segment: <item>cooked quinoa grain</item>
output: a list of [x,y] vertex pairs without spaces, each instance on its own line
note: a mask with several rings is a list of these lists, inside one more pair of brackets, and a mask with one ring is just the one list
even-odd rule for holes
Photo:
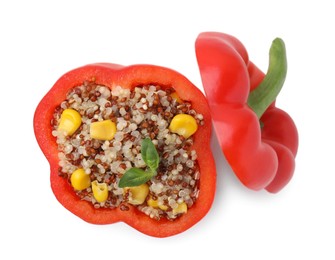
[[[144,202],[139,205],[133,205],[145,214],[154,219],[166,218],[172,220],[186,212],[180,205],[189,208],[195,203],[199,193],[199,181],[200,175],[196,151],[192,149],[193,137],[186,138],[170,131],[169,126],[174,116],[178,114],[187,114],[193,116],[199,127],[204,124],[203,117],[194,110],[191,103],[184,101],[180,103],[170,95],[175,91],[171,88],[164,88],[154,85],[135,87],[132,91],[118,86],[112,90],[92,82],[84,82],[81,86],[75,87],[69,91],[65,100],[55,109],[53,118],[51,122],[53,129],[52,133],[56,138],[59,151],[59,176],[68,179],[70,184],[71,175],[78,169],[83,169],[84,173],[88,175],[91,182],[96,181],[107,185],[108,198],[102,202],[98,202],[95,198],[91,186],[80,191],[76,190],[76,194],[82,199],[92,203],[95,208],[119,208],[124,211],[129,210],[133,194],[130,190],[119,188],[118,184],[120,179],[126,171],[133,167],[145,169],[146,167],[141,155],[141,143],[143,139],[149,137],[155,146],[160,157],[160,161],[156,176],[147,182],[149,192]],[[81,125],[73,134],[68,136],[63,132],[58,130],[60,119],[63,111],[70,108],[77,111],[81,117]],[[115,123],[116,131],[111,140],[102,140],[92,139],[90,135],[90,125],[95,122],[100,122],[106,120],[110,120]]]

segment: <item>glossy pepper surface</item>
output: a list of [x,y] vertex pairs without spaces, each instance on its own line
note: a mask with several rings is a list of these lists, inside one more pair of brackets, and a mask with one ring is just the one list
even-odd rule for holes
[[274,40],[270,52],[270,65],[266,75],[249,60],[248,54],[241,42],[232,36],[217,32],[206,32],[199,35],[196,41],[196,53],[199,67],[204,87],[211,110],[215,129],[223,152],[232,169],[242,183],[249,188],[255,190],[265,189],[272,193],[276,193],[284,187],[291,179],[295,168],[295,158],[298,147],[298,133],[294,122],[288,114],[275,106],[275,99],[284,82],[286,74],[286,60],[285,45],[281,39]]
[[[209,146],[211,134],[211,117],[206,98],[189,80],[177,72],[166,68],[150,65],[137,65],[125,67],[115,64],[101,63],[88,65],[75,69],[63,75],[54,85],[41,101],[36,109],[34,117],[34,132],[40,147],[50,164],[50,177],[52,190],[59,202],[71,212],[87,222],[95,224],[109,224],[121,221],[126,223],[139,231],[151,236],[160,237],[171,236],[182,232],[191,227],[206,215],[210,208],[214,198],[216,174],[215,164]],[[194,143],[192,147],[197,152],[200,171],[199,197],[187,213],[173,221],[164,219],[156,220],[152,219],[131,205],[129,211],[123,211],[119,208],[111,209],[100,208],[96,210],[91,203],[80,200],[67,180],[58,176],[58,151],[56,141],[52,134],[51,120],[55,109],[66,97],[67,92],[74,87],[82,85],[84,81],[94,81],[111,89],[116,86],[131,89],[150,84],[156,84],[162,87],[173,87],[179,97],[183,100],[191,102],[193,108],[204,116],[205,125],[200,127],[194,135]]]

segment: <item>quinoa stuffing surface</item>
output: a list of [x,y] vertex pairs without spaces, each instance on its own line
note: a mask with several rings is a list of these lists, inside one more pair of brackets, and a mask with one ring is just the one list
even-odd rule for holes
[[[199,193],[199,181],[200,175],[196,151],[192,149],[193,140],[191,136],[186,138],[182,135],[170,131],[169,127],[173,118],[180,113],[192,116],[199,127],[204,124],[203,116],[192,109],[191,103],[180,100],[172,88],[164,88],[157,85],[139,86],[131,90],[118,86],[111,90],[107,87],[99,85],[94,82],[85,82],[80,86],[72,88],[68,93],[65,100],[55,109],[53,118],[51,122],[53,129],[52,134],[56,137],[59,153],[59,176],[67,179],[70,186],[73,173],[80,169],[87,179],[88,185],[75,189],[76,194],[83,200],[90,202],[96,208],[119,208],[125,211],[134,206],[143,213],[154,219],[166,218],[170,220],[174,220],[183,214],[187,214],[187,210],[195,203]],[[155,146],[160,158],[157,174],[144,184],[149,188],[142,201],[136,201],[137,192],[131,188],[120,188],[118,184],[125,172],[134,167],[141,169],[146,169],[146,165],[142,158],[141,151],[141,143],[144,138],[150,138]],[[92,123],[104,121],[109,120],[115,124],[115,133],[110,140],[93,139],[90,131]],[[59,129],[62,113],[68,109],[72,109],[78,112],[81,120],[80,125],[71,135]],[[100,200],[95,196],[94,191],[96,184],[105,186],[106,197]]]

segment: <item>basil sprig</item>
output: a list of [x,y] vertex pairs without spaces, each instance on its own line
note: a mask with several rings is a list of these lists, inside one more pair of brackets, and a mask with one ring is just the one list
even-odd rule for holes
[[133,167],[126,171],[122,177],[119,182],[119,188],[138,186],[146,182],[158,173],[156,171],[159,164],[159,155],[155,147],[150,138],[146,138],[142,140],[141,149],[141,155],[143,160],[148,167],[144,170],[137,168]]

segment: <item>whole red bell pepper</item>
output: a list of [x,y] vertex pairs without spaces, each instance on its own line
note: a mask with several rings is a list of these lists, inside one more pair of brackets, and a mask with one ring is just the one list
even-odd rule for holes
[[[50,171],[51,187],[58,201],[67,209],[87,222],[95,224],[108,224],[122,221],[136,229],[150,236],[161,237],[171,236],[185,231],[204,217],[211,207],[214,198],[216,181],[216,172],[214,160],[209,146],[211,134],[211,117],[206,98],[190,81],[176,71],[161,67],[149,65],[137,65],[125,67],[114,64],[101,63],[84,66],[73,70],[63,75],[54,85],[40,102],[35,112],[34,119],[34,131],[39,145],[50,164]],[[80,200],[67,180],[58,176],[58,153],[56,141],[52,134],[51,120],[56,107],[64,100],[69,89],[82,85],[84,81],[94,81],[111,89],[115,86],[131,89],[150,84],[156,84],[162,87],[173,87],[180,98],[191,102],[194,109],[203,115],[205,124],[194,134],[194,143],[192,147],[197,152],[200,171],[199,197],[187,213],[173,221],[165,219],[154,220],[130,205],[129,211],[123,211],[118,208],[112,209],[94,208],[92,204],[86,201]]]
[[278,192],[291,180],[295,166],[295,158],[298,147],[298,134],[296,126],[288,114],[275,106],[275,100],[285,80],[287,68],[285,46],[282,40],[278,38],[273,41],[270,51],[269,69],[266,75],[261,71],[249,60],[247,51],[240,41],[229,35],[216,32],[207,32],[199,35],[196,41],[196,54],[204,87],[211,110],[215,129],[223,152],[232,169],[242,183],[249,188],[255,190],[265,189],[273,193]]

